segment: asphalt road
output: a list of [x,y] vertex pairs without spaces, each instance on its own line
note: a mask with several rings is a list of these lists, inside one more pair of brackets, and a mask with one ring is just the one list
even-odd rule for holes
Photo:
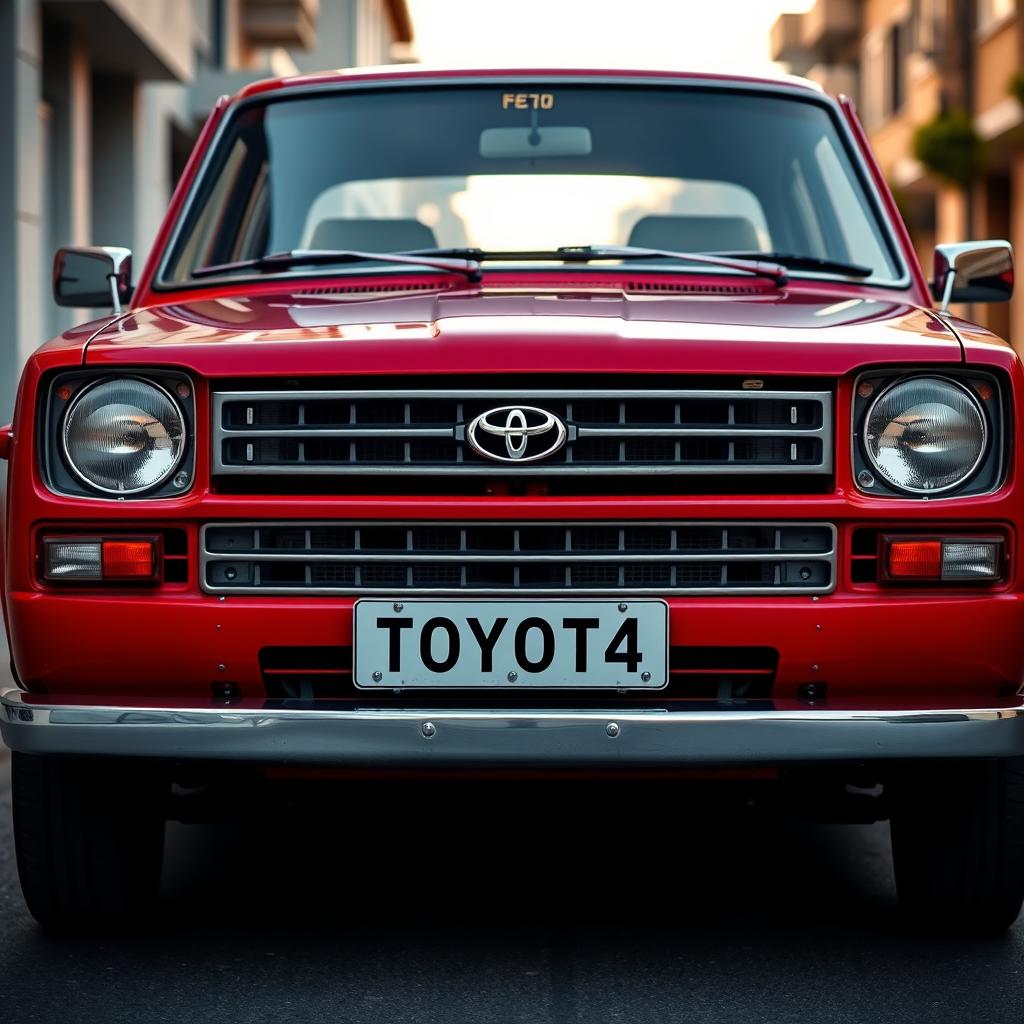
[[10,835],[10,795],[0,774],[0,1017],[7,1024],[35,1021],[218,1022],[625,1022],[1015,1022],[1024,1018],[1024,923],[1003,939],[971,942],[907,932],[897,920],[885,826],[816,826],[769,816],[742,804],[714,810],[689,808],[661,795],[656,806],[629,789],[593,793],[552,786],[504,786],[455,794],[434,788],[372,791],[368,801],[349,801],[344,791],[322,805],[316,821],[288,819],[270,811],[256,825],[171,826],[160,913],[142,933],[54,940],[36,930],[19,900]]

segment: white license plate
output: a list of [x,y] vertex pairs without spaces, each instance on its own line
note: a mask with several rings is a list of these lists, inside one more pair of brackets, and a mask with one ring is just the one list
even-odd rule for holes
[[668,604],[659,600],[593,601],[533,600],[395,600],[359,599],[354,606],[354,685],[363,688],[431,687],[436,688],[588,688],[593,687],[658,689],[668,682]]

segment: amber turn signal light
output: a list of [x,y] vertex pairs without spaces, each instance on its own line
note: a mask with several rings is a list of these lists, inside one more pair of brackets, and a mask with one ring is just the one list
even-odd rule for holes
[[1004,564],[1004,540],[997,536],[953,536],[913,537],[885,536],[881,538],[880,562],[882,582],[939,581],[947,583],[996,582],[1001,578]]
[[940,579],[942,567],[942,546],[940,541],[912,541],[891,541],[888,550],[887,568],[889,576],[895,579]]
[[104,579],[152,579],[155,575],[155,545],[152,539],[140,540],[103,540],[102,545],[102,573]]
[[149,582],[159,579],[161,537],[118,537],[114,538],[61,536],[42,538],[41,572],[43,579],[50,581],[124,581]]

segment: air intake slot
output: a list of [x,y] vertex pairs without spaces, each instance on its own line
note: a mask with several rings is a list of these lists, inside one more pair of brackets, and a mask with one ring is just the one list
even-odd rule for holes
[[[722,706],[770,699],[778,664],[778,650],[765,647],[677,647],[670,648],[670,679],[668,687],[652,695],[638,691],[617,699],[635,703],[697,701],[713,701]],[[353,687],[351,676],[352,656],[351,647],[278,646],[261,648],[259,662],[267,698],[300,703],[328,700],[366,701],[366,694]],[[503,688],[476,691],[487,694],[489,707],[500,703],[542,705],[557,701],[557,697],[535,690],[527,694],[511,693]],[[428,697],[432,705],[440,706],[466,702],[467,694],[455,695],[445,691],[417,691],[416,700]],[[375,705],[408,704],[411,696],[382,691],[372,695]],[[577,706],[587,691],[576,689],[567,700]],[[606,691],[593,694],[593,701],[607,704],[609,697]]]
[[767,594],[826,593],[833,588],[835,568],[835,528],[829,524],[771,523],[372,523],[212,523],[202,529],[203,587],[210,593],[366,594],[375,592],[432,593],[482,592],[516,594],[542,593]]

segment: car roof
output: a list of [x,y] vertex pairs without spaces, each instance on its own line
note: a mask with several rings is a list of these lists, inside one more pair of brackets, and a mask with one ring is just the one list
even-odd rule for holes
[[555,68],[448,68],[419,65],[387,65],[379,67],[363,67],[316,72],[287,77],[266,79],[251,83],[238,92],[236,99],[242,99],[265,93],[343,84],[385,82],[390,84],[440,81],[521,80],[525,81],[551,79],[607,80],[620,83],[629,81],[708,82],[723,85],[782,87],[799,92],[820,94],[824,91],[817,83],[796,76],[782,75],[777,76],[736,74],[713,72],[648,69],[588,68],[559,69]]

